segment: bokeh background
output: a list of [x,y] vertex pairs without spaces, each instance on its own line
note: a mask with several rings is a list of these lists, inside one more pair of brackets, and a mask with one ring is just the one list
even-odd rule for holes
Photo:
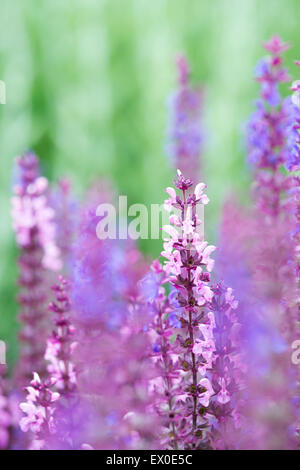
[[[122,194],[128,195],[129,203],[161,203],[164,198],[164,187],[169,185],[173,176],[165,151],[166,115],[166,98],[175,86],[174,58],[178,52],[185,52],[191,64],[193,82],[203,84],[205,91],[206,150],[203,156],[205,178],[211,203],[206,212],[206,233],[212,242],[216,237],[221,205],[228,192],[235,191],[239,199],[246,201],[250,177],[245,160],[243,129],[259,88],[252,78],[255,64],[262,54],[261,43],[275,33],[294,45],[286,55],[292,76],[297,72],[291,61],[300,57],[300,35],[299,30],[300,0],[4,0],[0,2],[0,79],[6,82],[6,104],[0,106],[0,338],[7,342],[9,359],[13,359],[16,353],[16,335],[17,329],[15,296],[17,271],[15,263],[16,253],[10,219],[10,198],[13,181],[13,158],[30,147],[40,156],[45,174],[50,180],[69,175],[79,196],[95,177],[108,177]],[[160,242],[148,240],[142,243],[142,249],[151,256],[159,255]]]

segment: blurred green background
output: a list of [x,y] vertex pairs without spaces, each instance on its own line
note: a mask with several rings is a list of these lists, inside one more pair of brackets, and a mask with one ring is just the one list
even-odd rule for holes
[[[164,186],[169,185],[173,175],[165,155],[166,97],[175,86],[174,58],[178,52],[185,52],[191,64],[193,81],[203,83],[206,92],[205,119],[207,134],[205,158],[205,177],[211,202],[206,212],[206,231],[211,239],[215,238],[221,204],[228,192],[236,190],[239,198],[246,198],[249,179],[243,148],[243,126],[252,108],[259,88],[252,78],[254,65],[262,54],[261,43],[277,32],[294,47],[285,55],[292,74],[297,73],[291,59],[300,58],[300,37],[299,30],[300,0],[4,0],[0,1],[0,79],[6,82],[6,105],[0,105],[0,211],[0,338],[8,342],[8,359],[14,359],[16,348],[16,319],[15,288],[17,272],[15,264],[16,253],[10,219],[10,203],[13,158],[28,148],[34,149],[41,158],[45,174],[52,180],[64,175],[71,177],[79,194],[97,176],[109,176],[122,194],[128,194],[129,203],[161,203],[164,197]],[[141,247],[150,255],[158,256],[160,243],[146,240]]]

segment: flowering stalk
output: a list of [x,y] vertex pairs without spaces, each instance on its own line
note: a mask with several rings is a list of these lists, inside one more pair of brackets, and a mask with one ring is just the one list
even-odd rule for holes
[[165,291],[166,276],[159,261],[155,260],[151,266],[151,270],[139,283],[142,295],[142,299],[145,303],[145,308],[150,309],[150,313],[153,318],[152,322],[147,327],[152,346],[150,356],[154,360],[157,372],[157,376],[150,381],[150,387],[153,397],[155,411],[162,419],[162,423],[163,429],[161,439],[161,446],[177,450],[178,446],[177,428],[178,422],[178,416],[176,412],[176,396],[178,393],[177,386],[179,375],[178,353],[174,335],[176,336],[176,329],[180,324],[174,313],[174,310]]
[[71,183],[68,179],[62,178],[50,193],[50,204],[54,211],[55,215],[56,236],[58,248],[59,248],[64,269],[69,272],[72,252],[72,246],[76,229],[77,204],[72,195],[72,188]]
[[45,359],[49,364],[47,369],[52,379],[55,379],[55,385],[61,395],[68,394],[75,391],[76,385],[76,377],[74,364],[72,362],[72,354],[75,344],[73,340],[74,330],[70,318],[70,312],[71,306],[68,294],[68,290],[69,286],[67,280],[60,275],[58,279],[58,283],[51,288],[55,292],[56,301],[50,303],[49,310],[55,313],[54,323],[56,328],[52,331],[52,335],[48,338]]
[[[290,151],[288,155],[288,159],[286,161],[286,168],[292,173],[291,177],[290,202],[290,207],[293,218],[293,229],[291,235],[294,242],[294,268],[296,284],[296,289],[295,296],[299,302],[297,291],[299,292],[300,282],[300,263],[299,259],[300,245],[300,177],[294,173],[300,169],[300,80],[293,83],[291,89],[293,90],[292,101],[294,105],[294,118],[289,128],[289,139]],[[296,318],[296,325],[300,328],[300,321],[299,308],[298,311],[298,318]],[[300,67],[300,61],[295,61],[298,66]]]
[[[285,165],[288,171],[292,172],[300,170],[300,132],[299,134],[300,126],[300,115],[299,111],[300,103],[300,81],[298,80],[293,82],[291,89],[293,93],[291,97],[291,102],[293,106],[291,109],[294,113],[290,120],[290,125],[288,129],[288,139],[289,151],[286,156]],[[300,67],[300,61],[295,61],[296,65]]]
[[76,418],[82,411],[79,405],[80,399],[76,394],[77,388],[75,369],[72,359],[75,344],[73,340],[74,329],[71,323],[70,314],[71,306],[68,293],[69,287],[68,281],[59,275],[57,284],[51,287],[55,294],[55,301],[50,303],[49,308],[55,315],[54,320],[55,328],[48,339],[45,358],[48,363],[47,369],[49,376],[47,380],[43,382],[35,375],[31,387],[27,388],[28,394],[26,402],[20,405],[21,410],[28,415],[21,420],[21,428],[24,432],[31,431],[31,449],[41,448],[46,449],[79,449],[82,443],[79,436],[80,432],[73,431],[78,425]]
[[256,110],[251,117],[247,129],[247,143],[249,160],[255,168],[256,186],[255,200],[261,211],[273,217],[277,217],[280,212],[280,193],[285,190],[285,179],[279,170],[280,166],[284,163],[289,152],[286,129],[290,118],[290,101],[282,100],[279,90],[279,85],[290,80],[287,72],[282,63],[282,53],[289,48],[288,44],[282,42],[279,37],[275,36],[264,44],[265,49],[270,52],[270,55],[262,59],[256,67],[256,79],[261,85],[261,99],[257,101]]
[[240,324],[235,313],[239,303],[234,299],[231,288],[226,288],[221,282],[212,288],[214,295],[211,302],[210,307],[214,315],[214,322],[213,333],[215,345],[215,349],[211,374],[212,385],[215,393],[212,397],[209,407],[209,413],[214,417],[211,421],[211,427],[212,441],[215,448],[219,449],[238,448],[238,435],[241,431],[241,414],[240,410],[242,405],[241,390],[243,387],[243,380],[244,368],[241,361],[238,337]]
[[47,270],[59,269],[61,265],[58,257],[59,253],[56,247],[54,239],[55,229],[52,221],[54,215],[52,210],[48,207],[46,193],[48,183],[46,179],[39,176],[39,163],[37,157],[31,153],[27,153],[17,160],[17,164],[20,174],[19,184],[14,188],[15,195],[12,199],[12,208],[13,226],[16,233],[17,243],[20,248],[19,266],[20,270],[19,283],[21,290],[18,299],[21,306],[20,320],[23,325],[20,334],[21,347],[19,363],[16,372],[16,378],[22,385],[26,385],[34,369],[43,375],[45,371],[44,357],[44,341],[46,336],[45,327],[45,306],[46,294],[45,287]]
[[[286,168],[292,173],[291,178],[291,188],[290,192],[291,198],[290,203],[290,207],[293,218],[293,230],[291,234],[295,243],[294,260],[296,283],[299,289],[300,281],[300,264],[299,260],[300,242],[300,177],[294,173],[300,169],[300,80],[293,83],[291,88],[293,92],[292,101],[295,111],[289,129],[289,139],[290,151],[288,155],[288,159],[286,161]],[[298,66],[300,67],[300,61],[295,61]],[[300,316],[297,321],[300,322]]]
[[[288,234],[292,223],[289,208],[290,202],[287,197],[291,184],[291,179],[284,174],[282,167],[289,157],[291,150],[291,139],[289,135],[290,123],[294,120],[295,110],[289,98],[283,100],[279,92],[279,85],[289,80],[288,74],[282,64],[282,54],[289,46],[281,41],[279,37],[274,37],[263,46],[271,54],[260,62],[256,70],[256,76],[261,85],[261,98],[258,102],[256,112],[252,115],[248,127],[248,144],[249,158],[253,165],[255,173],[253,223],[252,240],[249,236],[248,245],[251,254],[249,266],[251,271],[251,302],[257,305],[253,315],[249,315],[249,306],[246,322],[252,317],[251,327],[246,334],[250,340],[250,348],[261,341],[262,331],[267,331],[266,336],[273,337],[270,344],[265,341],[264,353],[259,355],[254,349],[248,358],[252,364],[247,380],[249,386],[248,413],[252,424],[248,423],[248,429],[256,430],[258,438],[253,440],[252,447],[279,448],[289,448],[288,424],[291,419],[291,408],[289,403],[290,361],[288,345],[293,327],[293,316],[289,307],[294,283],[294,276],[292,265],[293,244]],[[279,408],[278,416],[271,412],[275,402]],[[263,377],[259,376],[263,367],[267,370],[272,370],[272,374],[265,373]],[[257,372],[251,374],[251,369]],[[243,326],[247,330],[247,323]]]
[[[170,239],[165,241],[162,256],[168,259],[163,267],[177,293],[177,299],[180,309],[181,331],[176,340],[180,350],[180,363],[182,380],[181,385],[181,396],[176,398],[181,404],[181,437],[186,448],[198,448],[208,445],[203,435],[203,430],[206,426],[205,415],[213,390],[206,373],[207,369],[212,368],[212,359],[214,348],[214,342],[212,336],[212,315],[204,309],[212,299],[213,293],[208,284],[210,280],[209,272],[213,269],[213,262],[209,256],[215,248],[202,240],[197,231],[197,226],[201,223],[196,214],[196,207],[198,203],[207,204],[209,199],[202,193],[205,185],[201,183],[196,186],[194,193],[187,192],[194,183],[189,178],[185,178],[178,169],[178,177],[174,182],[175,186],[181,191],[181,197],[177,196],[174,188],[166,188],[170,198],[165,203],[165,208],[171,212],[172,207],[180,210],[180,215],[171,215],[170,219],[171,225],[166,226],[162,229],[170,235]],[[180,234],[175,227],[181,229]],[[204,273],[203,268],[207,269]]]
[[[290,174],[290,180],[291,182],[289,208],[292,215],[292,229],[290,235],[294,244],[292,264],[294,273],[294,278],[293,293],[291,297],[291,301],[289,307],[293,320],[290,336],[292,342],[299,340],[300,336],[300,307],[299,303],[300,283],[300,177],[296,173],[300,168],[300,81],[298,80],[292,84],[291,88],[293,92],[291,99],[294,106],[294,117],[289,128],[289,136],[290,152],[286,161],[286,167]],[[291,428],[292,432],[292,438],[295,448],[299,448],[300,438],[300,418],[299,407],[300,385],[299,366],[293,368],[293,387],[292,402],[295,412],[295,417],[294,422]],[[300,61],[295,61],[296,65],[300,66]]]
[[[290,263],[291,243],[287,236],[291,222],[291,218],[287,208],[289,204],[287,197],[291,184],[291,179],[285,176],[282,170],[282,166],[289,158],[293,145],[295,134],[290,132],[291,124],[294,120],[296,110],[289,98],[283,100],[279,92],[279,85],[289,79],[286,69],[282,66],[282,53],[290,47],[275,35],[271,40],[264,44],[265,49],[270,52],[269,56],[261,60],[256,69],[256,78],[261,84],[261,99],[258,103],[256,112],[252,115],[248,127],[248,145],[249,159],[253,163],[255,171],[254,199],[256,206],[253,216],[256,223],[256,231],[254,244],[253,269],[259,293],[277,305],[275,319],[281,315],[278,308],[281,303],[287,303],[293,275],[289,267]],[[290,324],[290,319],[286,315],[286,319]]]
[[174,168],[180,168],[186,176],[193,178],[200,173],[200,155],[203,144],[202,117],[203,95],[201,90],[191,86],[189,82],[189,67],[185,56],[179,56],[177,61],[178,75],[178,89],[171,97],[169,106],[170,112],[170,120],[168,134],[169,143],[168,149]]
[[97,193],[84,209],[74,251],[74,261],[72,285],[72,306],[78,346],[74,352],[77,369],[77,392],[80,397],[80,407],[87,410],[90,418],[87,431],[81,426],[77,433],[84,435],[84,439],[96,449],[120,448],[124,449],[156,447],[157,417],[149,412],[151,404],[148,392],[149,379],[154,376],[154,367],[149,360],[148,351],[149,338],[143,328],[149,321],[147,310],[136,302],[138,281],[144,273],[142,258],[134,244],[125,240],[99,240],[96,229],[100,218],[96,215],[96,209],[103,197],[103,193]]

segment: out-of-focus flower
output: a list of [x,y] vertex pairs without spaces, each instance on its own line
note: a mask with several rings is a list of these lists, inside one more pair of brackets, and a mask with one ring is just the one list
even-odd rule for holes
[[0,450],[8,449],[10,437],[10,430],[12,423],[12,419],[9,401],[9,398],[6,393],[4,386],[4,378],[2,374],[5,372],[1,370],[1,364],[0,366]]
[[[274,38],[265,46],[272,54],[261,62],[256,71],[257,80],[261,83],[261,99],[258,103],[256,112],[252,115],[248,128],[248,145],[249,157],[253,164],[255,181],[253,187],[254,208],[246,212],[242,207],[239,213],[230,211],[230,206],[225,208],[226,223],[223,227],[221,238],[220,256],[218,264],[222,276],[234,289],[239,302],[238,313],[244,358],[248,366],[241,402],[245,402],[240,407],[244,422],[243,430],[237,437],[238,447],[243,448],[290,448],[291,444],[288,428],[293,413],[290,400],[292,378],[290,360],[287,346],[293,326],[293,316],[290,305],[294,289],[295,275],[293,271],[293,243],[289,233],[293,224],[291,216],[289,194],[292,180],[282,171],[282,166],[290,156],[291,145],[290,130],[295,114],[295,108],[290,99],[282,100],[279,91],[279,84],[288,81],[287,71],[283,68],[281,54],[288,47],[278,38]],[[219,384],[222,399],[228,399],[226,379]]]
[[71,183],[68,179],[64,178],[59,180],[57,185],[51,189],[50,196],[50,205],[53,210],[55,215],[54,217],[56,232],[57,245],[60,251],[63,266],[66,272],[69,273],[71,266],[72,249],[77,227],[77,218],[78,206],[77,202],[72,194],[72,188]]
[[20,249],[19,264],[20,269],[19,282],[21,289],[18,299],[21,307],[20,318],[22,328],[20,333],[21,347],[19,363],[15,375],[18,382],[23,385],[28,382],[33,370],[38,371],[42,376],[45,371],[45,366],[43,358],[44,354],[46,331],[46,309],[45,305],[47,281],[47,271],[61,269],[61,262],[59,256],[59,250],[56,245],[55,237],[54,212],[48,205],[47,190],[48,184],[47,180],[39,175],[39,163],[37,157],[31,153],[27,153],[17,160],[17,165],[19,173],[19,180],[14,189],[15,194],[12,200],[12,207],[13,227],[15,231],[17,243]]
[[202,113],[203,103],[203,93],[201,89],[192,87],[189,82],[189,67],[185,56],[179,56],[177,60],[178,76],[178,89],[170,96],[169,109],[170,116],[168,130],[168,144],[167,149],[172,161],[173,167],[181,169],[186,176],[194,178],[199,172],[201,166],[200,157],[202,150],[204,137],[203,134]]
[[286,70],[282,64],[282,52],[288,48],[278,37],[273,37],[269,42],[265,44],[265,48],[272,54],[260,60],[255,71],[256,80],[261,84],[261,99],[256,102],[256,109],[249,121],[247,128],[247,143],[249,159],[255,168],[265,168],[274,170],[285,161],[288,150],[286,128],[290,115],[290,109],[289,102],[282,99],[279,90],[279,84],[289,81],[289,77]]
[[38,374],[34,372],[33,379],[30,383],[30,386],[26,388],[27,394],[26,401],[20,404],[20,408],[25,415],[20,421],[21,430],[26,433],[30,431],[33,435],[30,446],[30,449],[35,450],[42,449],[46,444],[47,438],[51,433],[55,432],[53,424],[53,414],[54,412],[53,403],[59,399],[59,393],[51,391],[51,387],[55,383],[52,380],[44,382],[42,382]]
[[[160,443],[163,448],[178,449],[179,444],[177,434],[180,415],[176,411],[176,395],[183,393],[178,387],[179,383],[180,369],[178,347],[175,341],[176,335],[176,328],[180,328],[181,325],[167,295],[165,290],[166,276],[158,260],[152,264],[150,273],[141,281],[141,289],[142,297],[140,301],[149,312],[150,320],[147,330],[147,334],[152,344],[152,348],[149,352],[149,356],[153,361],[155,365],[155,376],[150,380],[149,387],[153,403],[152,407],[155,412],[160,418],[161,429],[160,436]],[[150,276],[155,279],[156,288],[154,297],[145,296],[145,288],[144,283],[148,284],[148,280]]]
[[54,323],[55,325],[55,330],[53,330],[52,335],[48,338],[45,359],[49,363],[47,369],[52,379],[55,379],[55,385],[61,394],[68,394],[74,391],[76,384],[76,377],[75,368],[72,359],[72,353],[76,344],[74,341],[74,328],[70,319],[70,311],[71,307],[68,292],[69,287],[67,281],[61,276],[59,276],[58,283],[52,287],[57,301],[50,303],[49,308],[55,315]]
[[[156,436],[158,432],[156,425],[157,418],[153,413],[149,413],[151,402],[148,386],[150,378],[154,376],[154,366],[149,358],[148,353],[151,346],[147,333],[147,326],[151,318],[148,311],[137,300],[142,294],[150,300],[156,295],[155,277],[145,276],[146,266],[142,256],[132,241],[126,240],[101,240],[97,238],[96,227],[99,220],[96,215],[96,208],[103,199],[103,193],[96,192],[83,209],[74,251],[74,263],[73,278],[71,283],[72,307],[76,331],[75,338],[78,344],[74,352],[74,359],[77,369],[77,392],[80,397],[79,410],[88,410],[85,429],[83,430],[81,442],[87,442],[95,449],[118,448],[122,449],[143,448],[154,448],[157,444]],[[145,282],[138,282],[143,277]]]

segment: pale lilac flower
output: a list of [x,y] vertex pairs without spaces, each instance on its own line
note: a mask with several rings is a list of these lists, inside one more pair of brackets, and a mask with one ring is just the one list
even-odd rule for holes
[[32,431],[34,434],[40,431],[41,428],[46,416],[44,408],[40,406],[36,406],[35,402],[29,401],[20,404],[20,408],[26,416],[20,420],[20,426],[22,431],[25,432]]

